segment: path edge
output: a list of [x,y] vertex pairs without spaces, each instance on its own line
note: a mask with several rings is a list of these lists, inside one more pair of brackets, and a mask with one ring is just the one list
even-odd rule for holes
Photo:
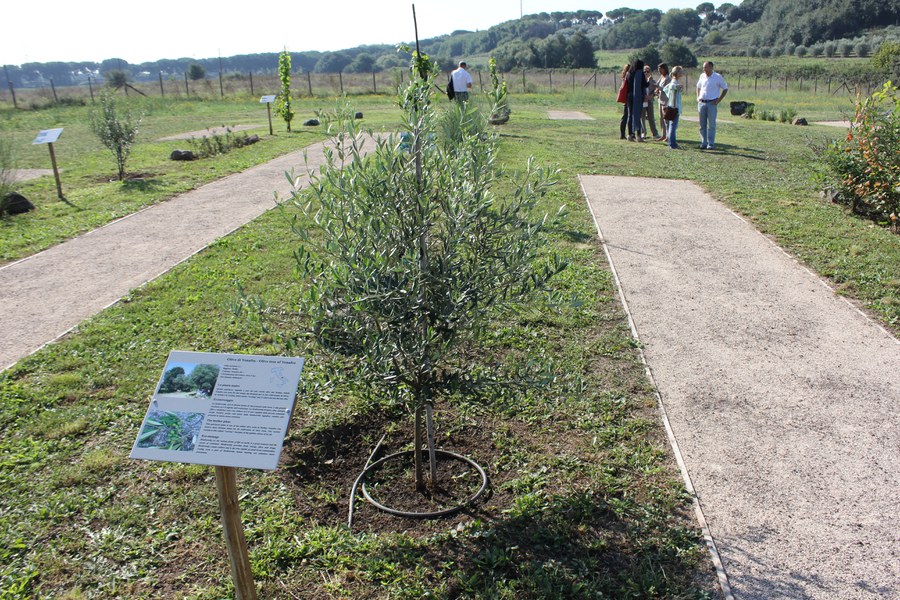
[[632,336],[635,341],[638,354],[657,401],[657,406],[667,437],[680,470],[686,490],[690,494],[694,508],[695,516],[699,524],[716,572],[721,592],[725,600],[734,600],[728,577],[717,546],[713,537],[688,471],[676,437],[670,423],[663,400],[651,368],[646,359],[640,338],[613,260],[610,253],[597,216],[594,211],[584,185],[583,176],[578,174],[579,185],[597,231],[598,236],[618,291],[620,300],[628,321]]

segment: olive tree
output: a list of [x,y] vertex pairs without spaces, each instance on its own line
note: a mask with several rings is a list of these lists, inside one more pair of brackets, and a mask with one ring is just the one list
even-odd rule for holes
[[120,108],[112,92],[104,92],[100,97],[99,107],[90,113],[90,125],[91,129],[105,147],[109,149],[115,156],[117,165],[117,174],[120,181],[124,180],[127,159],[136,140],[141,118],[132,114],[130,110]]
[[[497,137],[487,133],[486,120],[471,104],[453,104],[442,113],[433,100],[435,70],[419,67],[399,99],[404,115],[404,134],[367,142],[348,113],[334,119],[338,131],[324,167],[305,190],[295,190],[292,197],[300,213],[293,226],[302,244],[296,252],[304,328],[323,348],[355,363],[365,380],[414,412],[414,453],[417,490],[426,487],[423,466],[423,417],[426,423],[432,487],[437,475],[431,423],[433,405],[468,371],[461,349],[475,343],[493,311],[536,291],[565,266],[557,257],[538,259],[547,218],[535,214],[537,202],[554,182],[555,173],[529,161],[522,172],[514,176],[514,193],[500,197],[494,192],[498,180]],[[375,144],[368,156],[363,158],[365,143]]]

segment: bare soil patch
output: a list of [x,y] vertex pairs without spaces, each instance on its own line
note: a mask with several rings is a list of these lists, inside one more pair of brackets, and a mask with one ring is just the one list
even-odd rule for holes
[[263,129],[264,125],[233,125],[229,126],[213,127],[202,130],[193,131],[160,138],[156,141],[165,141],[188,140],[193,138],[197,139],[205,137],[210,137],[214,135],[224,135],[229,132],[236,132],[257,129]]
[[35,179],[46,176],[52,175],[53,171],[50,169],[14,169],[12,172],[12,181],[17,182],[21,182]]
[[595,120],[594,118],[580,111],[568,111],[550,110],[547,117],[551,120]]
[[843,128],[848,128],[851,126],[851,122],[847,120],[843,120],[841,121],[820,121],[814,122],[811,124]]

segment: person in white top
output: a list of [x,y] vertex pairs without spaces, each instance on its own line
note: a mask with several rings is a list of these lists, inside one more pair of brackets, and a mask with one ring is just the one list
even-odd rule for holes
[[699,78],[696,86],[700,127],[700,149],[714,149],[716,127],[717,109],[718,105],[727,94],[728,88],[724,78],[714,70],[714,64],[708,61],[703,64],[703,73]]
[[453,82],[454,92],[454,97],[456,101],[462,103],[467,102],[469,95],[469,91],[473,85],[473,80],[471,76],[466,70],[467,66],[466,62],[460,60],[458,68],[451,73],[451,77]]

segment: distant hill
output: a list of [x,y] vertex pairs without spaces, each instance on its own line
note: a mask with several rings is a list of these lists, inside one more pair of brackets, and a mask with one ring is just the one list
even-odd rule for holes
[[[757,52],[760,47],[824,47],[825,42],[858,36],[873,37],[873,30],[888,30],[884,39],[900,39],[900,3],[896,0],[745,0],[738,5],[725,3],[717,7],[707,1],[695,7],[667,11],[620,8],[603,13],[589,10],[532,14],[499,24],[480,32],[461,31],[421,41],[419,46],[445,70],[451,69],[461,57],[476,65],[493,55],[502,71],[520,68],[590,68],[596,65],[595,52],[638,48],[678,41],[706,54]],[[133,81],[152,81],[159,77],[182,78],[192,65],[200,65],[208,76],[236,73],[274,73],[277,69],[277,52],[202,59],[182,58],[133,64],[116,58],[95,62],[26,63],[20,66],[6,66],[7,75],[16,87],[46,86],[51,79],[58,86],[85,84],[89,77],[96,80],[109,71],[124,70]],[[298,72],[368,72],[408,66],[410,56],[391,45],[367,45],[334,52],[291,52],[293,68]]]

